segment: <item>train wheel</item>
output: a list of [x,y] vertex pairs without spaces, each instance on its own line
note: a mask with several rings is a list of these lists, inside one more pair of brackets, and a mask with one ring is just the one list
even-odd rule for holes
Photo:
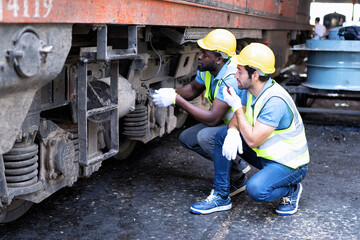
[[17,200],[13,200],[11,204],[5,209],[0,213],[0,223],[7,223],[13,221],[17,219],[23,215],[30,209],[33,204],[33,202],[25,201],[27,200],[15,199]]
[[[123,160],[129,157],[130,155],[134,150],[138,143],[138,141],[128,139],[126,135],[120,134],[119,137],[119,150],[117,154],[112,157],[116,159],[117,160]],[[105,126],[105,133],[104,135],[106,146],[110,146],[111,141],[110,134],[110,128],[109,123],[106,123]],[[119,126],[120,130],[121,128],[121,123]]]
[[176,128],[178,128],[178,129],[182,127],[185,123],[187,119],[188,115],[186,112],[181,109],[175,109],[175,115],[177,119]]
[[114,156],[112,157],[118,160],[123,160],[129,157],[130,155],[134,150],[137,145],[138,141],[130,140],[125,136],[120,136],[122,139],[119,140],[119,152]]

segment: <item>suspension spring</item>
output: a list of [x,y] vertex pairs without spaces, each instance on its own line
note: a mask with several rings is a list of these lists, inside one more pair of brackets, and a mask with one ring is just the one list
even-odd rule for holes
[[5,174],[7,185],[10,188],[25,187],[34,184],[38,181],[38,145],[33,143],[29,145],[24,146],[21,144],[15,144],[13,148],[7,153],[3,155],[4,160],[5,170]]
[[147,106],[139,105],[137,105],[135,110],[127,115],[123,118],[123,129],[124,129],[123,133],[124,135],[133,136],[141,136],[145,135],[147,130],[148,124],[147,110]]

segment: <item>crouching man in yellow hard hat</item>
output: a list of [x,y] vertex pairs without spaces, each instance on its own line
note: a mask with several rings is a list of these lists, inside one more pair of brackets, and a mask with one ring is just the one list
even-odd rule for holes
[[[230,57],[236,54],[236,38],[231,32],[224,29],[217,29],[212,31],[204,38],[197,41],[202,51],[198,58],[198,69],[196,78],[190,83],[180,88],[163,88],[156,90],[153,96],[154,102],[158,107],[166,107],[174,103],[186,111],[200,123],[189,128],[183,131],[179,138],[181,144],[185,147],[198,153],[206,158],[212,160],[214,149],[214,140],[216,132],[223,127],[229,122],[233,114],[229,106],[225,101],[223,96],[224,82],[228,85],[234,87],[236,93],[240,95],[242,90],[237,88],[237,81],[234,76],[237,70],[235,65],[230,63]],[[244,173],[250,169],[249,165],[243,161],[241,166],[238,161],[235,161],[232,167],[231,181],[233,185],[232,192],[234,195],[245,190],[246,179]],[[211,109],[207,110],[193,105],[189,101],[199,96],[205,90],[205,96],[211,105]]]
[[249,179],[246,185],[246,190],[252,199],[259,202],[272,202],[279,199],[283,199],[275,212],[281,215],[291,215],[297,211],[302,188],[301,182],[306,175],[309,158],[309,154],[304,126],[300,115],[291,97],[282,87],[268,76],[275,71],[275,58],[271,49],[264,44],[252,43],[244,48],[238,56],[234,56],[232,61],[237,64],[237,71],[235,76],[238,82],[238,88],[246,91],[240,98],[234,88],[230,88],[230,94],[224,91],[224,99],[232,108],[235,113],[228,126],[222,129],[216,134],[214,152],[214,182],[213,189],[209,197],[205,201],[191,205],[191,212],[202,214],[231,209],[232,205],[229,195],[230,184],[229,179],[230,169],[238,152],[241,158],[260,170]]

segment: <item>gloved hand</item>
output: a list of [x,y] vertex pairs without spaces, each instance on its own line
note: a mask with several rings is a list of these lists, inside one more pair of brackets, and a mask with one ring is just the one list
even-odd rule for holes
[[240,97],[237,95],[233,87],[229,87],[229,92],[230,90],[231,95],[228,93],[227,88],[228,87],[224,87],[223,90],[223,94],[225,102],[231,107],[233,112],[237,111],[242,106]]
[[157,90],[155,90],[155,92],[152,96],[154,102],[156,106],[161,107],[166,107],[172,104],[175,104],[176,96],[176,94],[175,89],[171,88],[161,88]]
[[239,131],[237,129],[233,128],[229,128],[227,132],[227,135],[224,141],[224,143],[222,149],[222,155],[228,159],[230,161],[236,158],[237,154],[237,151],[240,155],[241,154],[243,153],[242,142]]

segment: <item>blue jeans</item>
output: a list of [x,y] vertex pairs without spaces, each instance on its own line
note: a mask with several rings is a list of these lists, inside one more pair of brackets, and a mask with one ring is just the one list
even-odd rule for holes
[[[223,128],[227,126],[226,124],[222,124],[214,127],[210,127],[204,124],[200,123],[184,130],[180,135],[179,140],[182,146],[193,151],[210,160],[213,160],[215,135],[218,131]],[[234,161],[231,167],[231,181],[236,182],[242,177],[243,173],[241,169],[239,161]]]
[[[253,166],[259,169],[260,171],[253,175],[246,185],[246,189],[250,197],[254,200],[260,202],[272,202],[293,193],[295,185],[300,182],[305,178],[307,170],[307,166],[300,167],[299,169],[292,169],[274,161],[268,160],[257,156],[255,152],[247,145],[242,137],[243,147],[243,153],[239,156]],[[232,161],[228,161],[222,154],[222,148],[227,132],[227,128],[225,127],[218,131],[215,138],[214,155],[214,182],[213,189],[222,195],[225,196],[229,195],[230,185],[230,178],[229,178]]]

